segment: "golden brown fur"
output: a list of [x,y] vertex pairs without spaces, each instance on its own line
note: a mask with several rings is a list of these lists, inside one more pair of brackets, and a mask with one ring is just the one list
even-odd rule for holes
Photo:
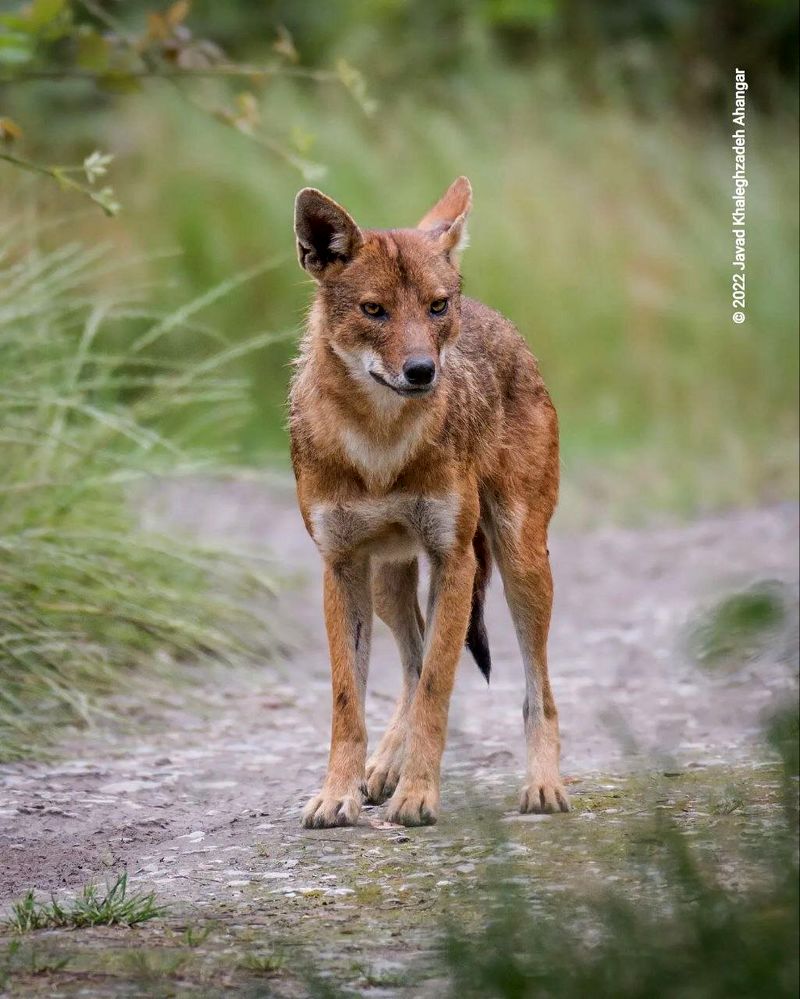
[[[455,669],[468,632],[482,631],[482,605],[490,549],[501,573],[525,664],[526,692],[524,711],[529,767],[519,806],[524,811],[568,810],[567,797],[558,772],[558,722],[547,673],[546,646],[552,595],[546,533],[558,493],[558,436],[556,416],[535,360],[513,325],[488,307],[461,295],[457,258],[472,197],[468,182],[460,177],[414,230],[362,231],[342,208],[318,192],[306,189],[297,196],[296,225],[300,262],[319,283],[291,392],[292,457],[301,512],[324,560],[325,615],[332,665],[333,717],[330,759],[325,786],[304,810],[304,824],[315,827],[354,823],[358,817],[364,784],[370,800],[389,798],[388,818],[408,825],[435,821],[439,803],[439,771]],[[363,710],[373,609],[394,630],[404,671],[403,691],[388,730],[368,764]],[[431,586],[425,618],[417,605],[417,558],[424,553],[431,563]]]

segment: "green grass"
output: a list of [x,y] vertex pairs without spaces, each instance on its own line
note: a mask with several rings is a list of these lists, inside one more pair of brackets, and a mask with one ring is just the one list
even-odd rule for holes
[[230,662],[270,653],[270,627],[250,610],[253,598],[271,593],[271,571],[262,561],[145,529],[138,519],[136,497],[153,477],[209,467],[208,458],[191,445],[197,422],[212,416],[222,424],[242,416],[243,380],[223,373],[227,352],[213,341],[199,360],[190,362],[137,351],[137,342],[163,340],[187,327],[195,337],[208,340],[207,330],[192,321],[190,308],[168,315],[154,313],[148,299],[152,291],[130,272],[124,290],[116,279],[125,267],[105,245],[89,250],[68,242],[52,253],[22,250],[9,241],[0,264],[0,420],[3,460],[0,466],[0,758],[13,758],[42,748],[58,722],[89,722],[98,695],[122,690],[131,678],[148,671],[175,672],[179,664],[213,660]]
[[[491,68],[418,92],[412,88],[385,97],[377,114],[367,119],[339,90],[308,92],[275,82],[262,95],[263,120],[278,139],[328,166],[322,186],[367,226],[411,225],[457,174],[469,174],[476,192],[471,245],[464,257],[465,289],[516,321],[538,355],[560,413],[563,443],[564,515],[577,522],[605,519],[647,519],[654,509],[688,513],[704,508],[769,501],[797,494],[797,150],[795,121],[752,114],[749,125],[747,323],[736,327],[730,320],[730,155],[727,118],[684,121],[668,108],[654,118],[633,113],[620,96],[594,107],[578,101],[557,68],[547,65],[527,73]],[[126,104],[121,122],[107,124],[106,146],[124,133],[125,146],[114,170],[126,209],[119,222],[90,217],[86,231],[126,241],[148,252],[169,247],[181,252],[156,266],[174,282],[173,299],[191,298],[270,253],[285,254],[285,262],[208,311],[209,321],[234,339],[255,327],[298,331],[313,289],[293,261],[292,202],[304,179],[242,136],[185,107],[170,91],[156,88]],[[292,339],[275,343],[242,366],[255,409],[237,443],[248,460],[285,460],[284,407]],[[104,136],[103,118],[82,122],[83,135]],[[175,350],[193,350],[194,337],[175,337]]]
[[87,885],[77,898],[62,903],[52,896],[49,902],[38,902],[32,889],[21,900],[13,904],[10,916],[3,928],[21,934],[44,929],[65,928],[83,929],[88,927],[118,925],[133,926],[161,916],[165,911],[156,904],[154,892],[128,892],[127,874],[123,873],[102,894],[95,885]]

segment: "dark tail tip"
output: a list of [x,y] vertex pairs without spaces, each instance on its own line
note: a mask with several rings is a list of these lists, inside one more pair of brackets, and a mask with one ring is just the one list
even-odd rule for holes
[[466,641],[467,646],[488,684],[490,679],[491,665],[491,658],[486,629],[484,624],[481,605],[478,615],[474,613],[471,617]]
[[491,572],[491,556],[486,537],[479,526],[473,540],[473,546],[476,558],[476,572],[473,588],[471,611],[466,643],[485,679],[489,683],[491,668],[491,659],[486,628],[484,622],[484,608],[485,596]]

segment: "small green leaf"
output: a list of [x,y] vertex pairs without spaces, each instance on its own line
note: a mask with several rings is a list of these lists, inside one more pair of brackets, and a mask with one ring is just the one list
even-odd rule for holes
[[28,9],[27,18],[30,25],[35,29],[41,28],[58,18],[65,9],[66,5],[66,0],[34,0]]
[[366,82],[360,71],[344,59],[339,59],[336,64],[336,72],[343,86],[347,89],[366,115],[372,115],[377,109],[377,102],[367,94]]
[[113,93],[130,93],[138,91],[141,87],[141,83],[139,79],[131,73],[124,70],[115,70],[108,71],[97,79],[97,86],[106,91]]
[[24,17],[17,13],[10,13],[8,14],[0,14],[0,26],[4,27],[9,31],[29,33],[30,29],[29,21]]
[[117,201],[115,193],[112,188],[107,187],[92,195],[93,200],[100,205],[106,214],[111,217],[118,215],[121,210],[121,204]]
[[0,36],[0,64],[11,65],[21,65],[31,60],[33,56],[33,46],[31,38],[25,34],[13,32],[8,32]]
[[277,30],[277,36],[273,46],[273,50],[293,64],[298,64],[300,58],[292,36],[288,29],[283,25],[278,25]]
[[108,40],[92,28],[84,27],[78,36],[77,55],[77,63],[80,68],[98,72],[105,71],[109,66],[110,49]]
[[315,142],[315,135],[297,125],[291,127],[290,137],[292,145],[296,151],[302,155],[309,153]]

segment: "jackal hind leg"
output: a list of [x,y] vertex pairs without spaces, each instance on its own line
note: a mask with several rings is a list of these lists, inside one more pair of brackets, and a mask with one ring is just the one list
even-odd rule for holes
[[527,761],[526,781],[520,793],[520,812],[549,813],[569,810],[569,800],[559,772],[560,743],[557,711],[550,684],[547,660],[547,642],[552,608],[553,588],[547,545],[547,526],[534,510],[516,511],[517,516],[510,516],[501,506],[495,513],[491,530],[492,544],[503,581],[506,598],[513,621],[523,662],[526,688],[523,711]]

